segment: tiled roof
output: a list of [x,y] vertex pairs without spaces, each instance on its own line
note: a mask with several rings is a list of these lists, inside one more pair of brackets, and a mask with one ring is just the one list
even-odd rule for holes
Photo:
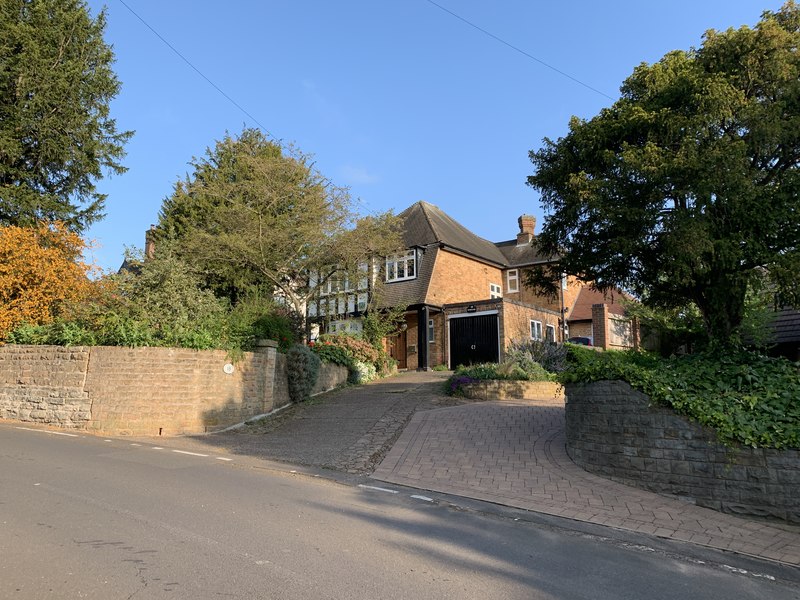
[[451,249],[500,266],[505,265],[506,259],[502,252],[492,243],[474,234],[437,207],[424,201],[419,201],[398,215],[405,221],[405,241],[407,246],[425,246],[435,244],[443,245]]
[[512,267],[518,267],[527,266],[539,263],[549,262],[549,259],[542,257],[538,252],[534,245],[529,243],[528,244],[518,245],[516,240],[499,242],[494,245],[502,252],[506,260],[506,265]]
[[585,286],[581,290],[573,306],[567,316],[567,321],[580,321],[592,319],[592,305],[597,304],[608,304],[610,314],[625,315],[625,310],[619,300],[623,297],[627,297],[624,293],[618,290],[604,293],[592,288],[589,286]]
[[398,215],[405,221],[405,242],[407,247],[438,244],[452,250],[504,268],[544,262],[531,244],[517,245],[517,239],[495,243],[489,241],[478,236],[459,223],[436,206],[420,200]]
[[438,250],[438,246],[433,245],[418,252],[417,271],[417,277],[414,279],[383,284],[380,302],[383,306],[409,306],[424,303],[426,296]]
[[774,332],[774,343],[800,342],[800,310],[785,308],[778,311],[772,325]]

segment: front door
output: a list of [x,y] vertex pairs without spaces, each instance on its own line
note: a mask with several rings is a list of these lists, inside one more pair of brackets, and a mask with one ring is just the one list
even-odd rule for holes
[[488,362],[498,362],[499,356],[498,318],[497,314],[490,314],[465,317],[451,318],[449,322],[450,340],[450,366],[454,369],[460,365],[467,365]]
[[398,369],[407,369],[407,331],[405,330],[389,338],[388,351],[390,356],[397,361]]

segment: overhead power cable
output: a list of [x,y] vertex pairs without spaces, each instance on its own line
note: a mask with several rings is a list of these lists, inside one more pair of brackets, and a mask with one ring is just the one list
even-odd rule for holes
[[432,0],[426,0],[432,5],[486,35],[530,59],[563,76],[596,93],[610,100],[614,101],[616,99],[578,79],[538,58],[510,43],[461,16]]
[[156,36],[175,54],[208,83],[227,100],[245,115],[261,129],[265,134],[269,135],[267,129],[252,115],[201,71],[179,51],[153,27],[138,14],[123,0],[117,0]]

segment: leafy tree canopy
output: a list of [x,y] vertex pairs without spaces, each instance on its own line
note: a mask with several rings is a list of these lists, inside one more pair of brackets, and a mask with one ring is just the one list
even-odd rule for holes
[[192,160],[193,173],[176,185],[174,194],[163,203],[158,229],[160,238],[175,240],[182,256],[207,274],[217,288],[240,293],[250,286],[267,285],[280,292],[297,314],[303,314],[305,303],[314,292],[309,283],[309,274],[315,273],[319,285],[332,277],[341,277],[344,269],[356,274],[359,263],[375,255],[387,255],[402,245],[397,217],[389,213],[359,218],[347,189],[335,186],[316,170],[309,156],[268,139],[258,130],[246,129],[237,137],[226,136],[201,158]]
[[83,239],[75,233],[70,232],[60,223],[51,224],[39,223],[33,227],[20,227],[14,226],[0,227],[0,341],[14,328],[21,323],[40,324],[51,322],[59,312],[73,303],[82,301],[91,293],[92,287],[89,277],[91,266],[83,262],[81,255],[86,246]]
[[86,3],[81,0],[1,0],[0,5],[0,225],[31,225],[37,220],[61,220],[73,231],[80,232],[103,215],[104,195],[96,192],[95,183],[106,170],[117,174],[125,171],[120,162],[124,154],[123,146],[133,132],[118,132],[115,120],[110,117],[109,102],[119,93],[120,85],[112,69],[114,57],[111,47],[104,42],[105,13],[101,11],[95,19],[91,18]]
[[636,294],[650,305],[677,309],[693,302],[699,309],[709,338],[722,344],[733,340],[742,321],[748,285],[767,272],[781,298],[795,304],[800,296],[800,172],[797,165],[800,160],[800,8],[791,0],[776,12],[765,12],[756,27],[706,32],[701,48],[670,52],[654,65],[640,64],[622,86],[620,99],[591,120],[571,119],[568,135],[555,141],[545,139],[542,149],[529,153],[536,170],[527,183],[540,191],[547,216],[538,243],[543,252],[560,258],[560,265],[534,271],[529,283],[543,288],[557,280],[560,270],[592,280],[601,290],[619,286]]

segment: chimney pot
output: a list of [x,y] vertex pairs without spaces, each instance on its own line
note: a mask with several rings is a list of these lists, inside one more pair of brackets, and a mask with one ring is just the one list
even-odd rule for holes
[[529,233],[532,235],[535,233],[536,217],[532,215],[521,215],[518,220],[520,231],[520,233]]
[[520,231],[517,235],[517,245],[525,245],[530,243],[534,236],[535,231],[536,217],[532,215],[521,215],[518,220],[519,227]]

